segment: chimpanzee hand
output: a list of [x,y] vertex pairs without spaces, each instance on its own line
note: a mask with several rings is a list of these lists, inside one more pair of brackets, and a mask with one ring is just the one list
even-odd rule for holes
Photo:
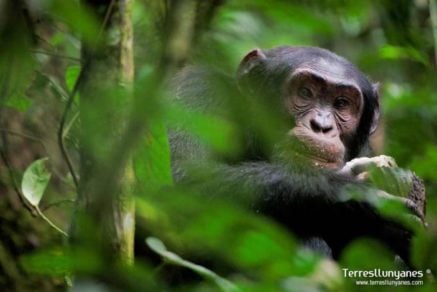
[[[397,183],[406,184],[410,190],[405,194],[388,192],[380,189],[376,194],[379,198],[402,202],[409,210],[423,222],[424,222],[425,204],[425,191],[423,183],[417,176],[408,172],[400,172],[398,176],[405,176],[401,178],[405,181],[395,182]],[[379,155],[381,156],[356,158],[346,163],[344,167],[337,172],[341,174],[351,176],[360,181],[368,181],[370,170],[374,168],[396,168],[397,166],[394,158],[384,155]]]
[[364,181],[368,179],[370,169],[376,167],[397,167],[396,161],[392,157],[384,155],[372,157],[364,157],[356,158],[346,163],[343,168],[338,171],[340,174],[347,175],[354,177],[361,181]]

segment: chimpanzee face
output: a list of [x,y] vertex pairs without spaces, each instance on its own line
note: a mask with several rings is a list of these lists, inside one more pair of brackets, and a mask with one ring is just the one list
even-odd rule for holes
[[250,95],[259,95],[267,97],[272,103],[281,100],[279,107],[284,108],[287,115],[293,117],[294,123],[290,128],[289,135],[297,146],[295,152],[303,154],[320,167],[337,168],[342,166],[344,162],[357,156],[360,150],[367,142],[369,136],[375,129],[378,123],[379,111],[378,93],[376,87],[370,83],[363,73],[346,60],[324,49],[307,47],[282,47],[264,51],[259,49],[249,52],[242,60],[237,75],[240,87],[243,92]]
[[363,107],[363,96],[358,86],[353,82],[346,82],[344,78],[340,78],[328,70],[322,70],[319,65],[317,68],[303,68],[295,71],[285,83],[284,94],[284,101],[287,112],[294,117],[295,124],[290,134],[294,136],[311,148],[313,159],[321,164],[340,164],[344,161],[345,149],[344,144],[352,137],[358,127]]

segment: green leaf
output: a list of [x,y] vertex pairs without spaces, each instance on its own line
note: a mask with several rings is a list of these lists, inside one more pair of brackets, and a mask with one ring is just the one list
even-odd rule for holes
[[418,50],[411,47],[403,47],[387,45],[385,45],[379,49],[379,54],[382,58],[390,60],[405,59],[413,60],[422,64],[426,65],[428,64],[427,59],[427,58],[423,53]]
[[147,245],[155,252],[161,255],[168,250],[166,248],[162,241],[156,238],[152,237],[148,237],[146,240]]
[[95,250],[88,248],[78,248],[73,251],[65,249],[61,249],[55,248],[56,249],[43,250],[39,250],[29,254],[26,254],[20,257],[20,262],[24,269],[28,272],[43,275],[62,276],[76,272],[85,272],[90,273],[98,271],[103,268],[102,260],[99,255]]
[[32,273],[39,274],[57,276],[61,276],[71,272],[73,259],[67,255],[63,251],[57,250],[51,250],[47,251],[41,251],[21,257],[20,261],[25,270]]
[[50,179],[51,175],[46,166],[47,157],[40,159],[35,161],[28,167],[24,173],[21,186],[22,192],[24,196],[33,206],[37,207],[42,197]]
[[393,168],[382,167],[370,170],[370,180],[377,188],[385,191],[390,194],[403,197],[407,197],[409,193],[412,188],[412,174],[410,171],[399,168]]
[[170,153],[170,148],[167,136],[166,126],[161,122],[163,121],[151,120],[149,129],[137,152],[134,157],[134,166],[135,174],[140,184],[149,188],[155,189],[164,186],[172,184]]
[[73,89],[80,72],[80,66],[75,65],[73,66],[68,67],[65,73],[65,81],[69,92],[72,92]]
[[207,279],[211,280],[213,282],[223,291],[241,291],[233,283],[224,278],[220,276],[214,272],[204,267],[186,260],[185,260],[178,255],[174,253],[167,250],[164,244],[159,239],[152,237],[148,237],[146,240],[147,245],[155,252],[162,256],[168,263],[179,266],[184,267],[193,271]]
[[25,96],[23,95],[19,95],[11,97],[7,100],[5,105],[12,108],[16,109],[21,112],[25,112],[29,108],[31,104],[31,100]]
[[230,153],[236,153],[239,149],[240,146],[237,141],[237,132],[234,124],[227,120],[219,117],[192,110],[176,105],[170,105],[167,110],[168,110],[167,115],[168,123],[170,127],[180,128],[196,136],[203,142],[218,152],[227,154]]
[[366,239],[359,239],[349,244],[345,249],[341,256],[340,261],[342,266],[349,269],[362,270],[370,270],[376,268],[386,269],[389,270],[394,268],[393,253],[380,243],[374,240]]
[[55,0],[49,2],[48,10],[58,19],[67,25],[76,33],[82,36],[83,40],[92,44],[95,44],[98,38],[96,37],[99,33],[99,25],[96,19],[89,9],[86,5],[80,5],[79,1],[67,1]]

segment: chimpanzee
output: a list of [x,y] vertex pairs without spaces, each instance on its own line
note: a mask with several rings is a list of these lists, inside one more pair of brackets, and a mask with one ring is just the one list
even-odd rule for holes
[[[347,60],[327,50],[315,47],[295,47],[285,46],[266,50],[256,49],[248,53],[240,63],[236,79],[228,80],[220,74],[215,75],[207,70],[192,68],[184,69],[175,80],[177,100],[194,110],[225,116],[238,108],[233,120],[244,125],[238,135],[244,147],[235,158],[217,154],[210,147],[192,135],[179,129],[171,131],[172,163],[174,177],[178,183],[190,185],[210,196],[226,196],[231,200],[248,202],[252,209],[282,224],[305,243],[337,259],[346,245],[358,237],[369,237],[379,240],[408,262],[412,231],[395,220],[384,217],[369,202],[343,197],[350,188],[364,193],[372,191],[372,187],[361,179],[355,170],[369,163],[391,165],[391,160],[385,156],[347,162],[357,157],[370,154],[368,145],[369,135],[377,128],[379,115],[378,87],[369,81],[363,73]],[[261,105],[267,112],[281,117],[283,127],[265,129],[259,109]],[[245,105],[239,108],[232,98],[215,94],[217,83],[229,85],[229,96],[241,95]],[[268,131],[281,134],[272,145],[265,142]],[[412,201],[405,199],[405,204],[416,216],[422,217]],[[209,160],[207,175],[194,175],[196,167],[204,167]],[[211,82],[215,77],[219,82]],[[234,104],[227,107],[222,104]]]

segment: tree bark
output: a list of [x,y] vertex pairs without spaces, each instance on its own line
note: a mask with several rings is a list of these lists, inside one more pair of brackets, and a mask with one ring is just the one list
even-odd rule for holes
[[[101,31],[97,37],[97,45],[83,44],[82,53],[83,74],[80,86],[80,111],[81,125],[80,174],[79,193],[77,203],[77,216],[86,217],[85,221],[78,220],[73,231],[80,241],[90,235],[83,233],[90,228],[83,225],[90,224],[96,228],[97,241],[100,249],[111,257],[115,257],[126,263],[132,263],[133,259],[134,217],[133,181],[134,177],[130,154],[119,158],[127,161],[118,167],[112,167],[111,163],[115,158],[114,146],[119,145],[128,120],[128,114],[133,101],[132,86],[134,75],[132,21],[131,17],[133,0],[112,0],[105,1],[83,0],[83,4],[91,9],[101,24]],[[117,180],[105,181],[106,177],[114,177],[115,172]]]

